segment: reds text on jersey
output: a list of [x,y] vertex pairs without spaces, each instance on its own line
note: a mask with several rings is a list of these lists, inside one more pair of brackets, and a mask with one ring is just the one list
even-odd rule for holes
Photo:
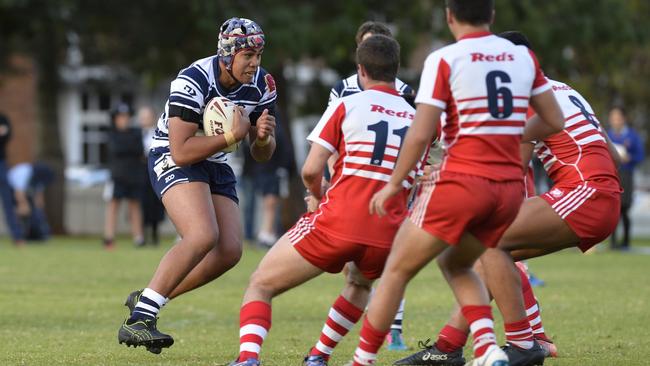
[[441,170],[480,176],[497,181],[520,180],[523,174],[519,150],[519,146],[525,123],[530,97],[547,91],[550,87],[543,74],[533,53],[523,46],[517,46],[488,32],[480,32],[467,35],[454,44],[444,47],[430,54],[425,62],[416,102],[435,106],[446,112],[446,119],[442,121],[442,140],[445,153]]
[[403,184],[404,190],[387,202],[387,216],[369,215],[368,203],[374,194],[384,186],[392,174],[403,139],[414,117],[414,109],[393,89],[385,87],[375,87],[335,101],[331,104],[307,139],[328,149],[339,154],[330,186],[313,217],[312,225],[335,237],[372,246],[389,247],[397,229],[407,214],[406,204],[409,190],[414,180],[415,172],[411,172]]

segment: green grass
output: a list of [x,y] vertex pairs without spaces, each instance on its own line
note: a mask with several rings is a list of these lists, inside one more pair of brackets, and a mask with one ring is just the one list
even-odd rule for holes
[[[45,245],[29,245],[23,248],[14,248],[6,242],[0,242],[0,365],[225,365],[234,358],[238,349],[238,309],[248,277],[264,252],[247,248],[240,264],[222,278],[205,287],[175,299],[163,310],[159,328],[175,336],[176,344],[156,357],[142,349],[127,348],[117,343],[117,331],[127,312],[122,303],[129,291],[145,286],[166,248],[136,250],[122,242],[114,252],[103,252],[97,239],[58,238]],[[545,365],[650,365],[650,256],[603,252],[583,256],[573,250],[530,261],[531,270],[547,282],[547,287],[535,290],[542,304],[545,327],[559,347],[561,358],[547,361]],[[262,356],[265,365],[299,365],[305,353],[317,339],[328,308],[342,286],[342,277],[333,275],[324,275],[308,284],[283,295],[274,301],[273,328],[265,344]],[[435,266],[429,266],[408,287],[405,321],[406,342],[413,348],[420,339],[432,337],[443,324],[451,307],[451,294]],[[358,327],[337,348],[331,364],[340,365],[348,360],[357,342]],[[392,361],[409,353],[382,351],[379,365],[390,365]]]

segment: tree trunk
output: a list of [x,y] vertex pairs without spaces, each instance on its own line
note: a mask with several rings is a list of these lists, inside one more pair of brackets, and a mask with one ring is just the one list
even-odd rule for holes
[[64,218],[65,198],[65,180],[64,171],[65,165],[61,145],[61,139],[59,135],[58,107],[57,103],[60,81],[58,63],[52,61],[58,59],[61,53],[59,48],[60,40],[56,27],[52,19],[45,19],[43,26],[45,30],[40,36],[41,43],[36,55],[39,68],[39,122],[40,127],[39,136],[40,147],[39,159],[49,165],[55,171],[55,181],[46,189],[46,203],[45,212],[53,234],[65,234]]

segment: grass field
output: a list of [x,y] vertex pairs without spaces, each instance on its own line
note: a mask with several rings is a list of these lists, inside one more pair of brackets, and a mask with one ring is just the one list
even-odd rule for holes
[[[0,243],[0,365],[224,365],[234,358],[238,349],[238,312],[242,294],[249,275],[263,254],[259,249],[247,248],[240,264],[222,278],[205,287],[174,300],[162,312],[158,327],[176,337],[176,345],[157,356],[142,349],[127,348],[117,343],[117,329],[127,314],[123,302],[128,292],[146,285],[166,247],[136,250],[125,243],[112,252],[101,250],[97,239],[58,238],[47,244],[14,248],[5,241]],[[547,361],[545,365],[626,365],[650,365],[650,256],[605,252],[582,256],[577,251],[566,251],[555,255],[530,261],[531,269],[548,283],[546,287],[535,290],[542,304],[545,327],[559,347],[561,358]],[[265,365],[299,365],[305,353],[317,340],[326,312],[342,285],[341,276],[324,275],[303,287],[286,293],[274,302],[273,327],[263,349],[262,358]],[[430,337],[443,325],[451,305],[451,295],[436,268],[430,265],[408,287],[404,335],[412,350],[418,340]],[[356,327],[336,351],[331,364],[340,366],[348,360],[356,345],[358,332]],[[388,365],[409,352],[394,353],[382,351],[379,365]]]

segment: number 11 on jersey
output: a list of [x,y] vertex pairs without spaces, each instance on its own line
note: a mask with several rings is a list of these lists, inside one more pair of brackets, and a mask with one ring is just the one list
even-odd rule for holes
[[[383,120],[368,126],[368,130],[375,132],[375,141],[370,163],[373,165],[381,166],[383,161],[388,139],[388,122]],[[399,129],[392,130],[392,133],[400,138],[399,148],[401,148],[405,135],[408,129],[408,125]]]

